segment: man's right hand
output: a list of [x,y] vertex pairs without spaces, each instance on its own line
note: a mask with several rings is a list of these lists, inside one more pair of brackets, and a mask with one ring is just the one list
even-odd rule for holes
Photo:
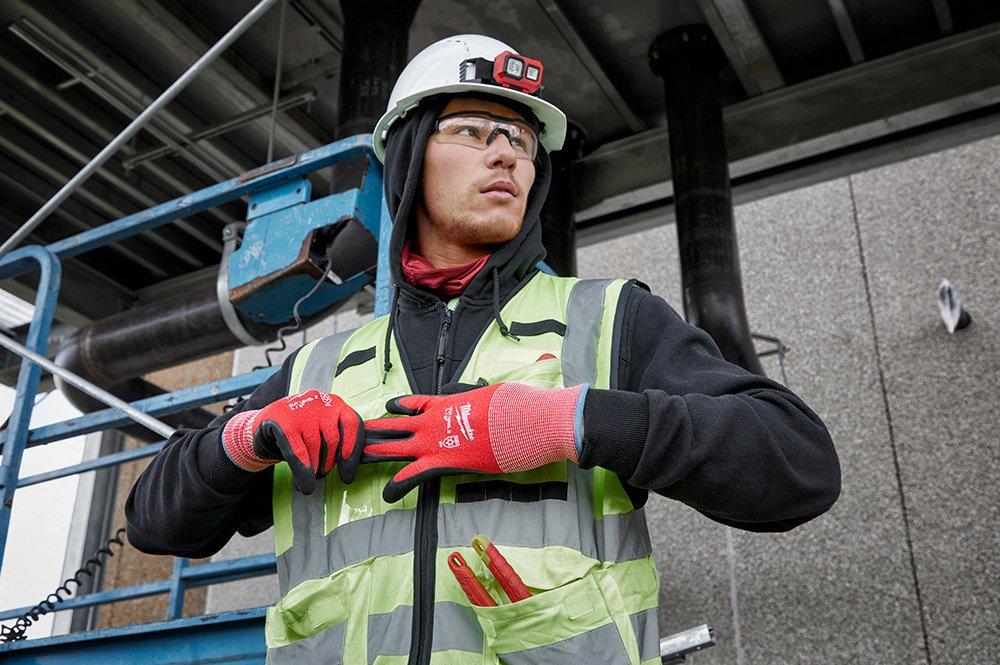
[[222,434],[223,447],[231,460],[239,467],[255,473],[283,460],[289,464],[296,488],[303,494],[310,494],[315,490],[316,479],[325,476],[336,466],[343,482],[350,483],[355,477],[363,448],[364,426],[362,418],[338,396],[313,390],[277,400],[262,409],[242,412],[230,419]]

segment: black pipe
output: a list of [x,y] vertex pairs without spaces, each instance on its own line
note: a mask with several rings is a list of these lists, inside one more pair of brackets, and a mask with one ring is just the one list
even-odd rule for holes
[[146,373],[235,348],[238,343],[223,318],[214,289],[194,294],[184,294],[152,304],[124,311],[96,322],[78,332],[75,343],[67,344],[56,357],[56,362],[101,386],[112,386]]
[[573,276],[577,275],[576,229],[573,211],[574,201],[573,164],[582,156],[585,138],[582,130],[573,123],[569,123],[563,148],[550,154],[552,176],[549,191],[540,216],[543,243],[546,250],[546,262],[559,276]]
[[680,255],[683,302],[686,320],[710,333],[726,359],[757,374],[765,375],[751,337],[744,300],[725,143],[719,72],[725,59],[710,29],[704,25],[689,25],[672,29],[656,38],[650,48],[649,61],[653,71],[664,83],[669,134],[674,203]]
[[338,138],[371,132],[377,121],[385,112],[391,90],[407,61],[409,29],[419,4],[419,0],[341,0],[341,7],[344,18],[344,33],[338,106]]
[[[162,389],[140,378],[143,374],[232,349],[240,344],[225,325],[214,290],[194,295],[185,294],[158,303],[124,311],[96,322],[81,330],[58,351],[56,363],[129,402],[163,394]],[[173,427],[203,427],[215,417],[203,408],[164,416],[162,420]],[[107,408],[103,403],[57,378],[56,383],[75,407],[85,413]],[[140,425],[127,425],[120,430],[145,442],[163,438]]]

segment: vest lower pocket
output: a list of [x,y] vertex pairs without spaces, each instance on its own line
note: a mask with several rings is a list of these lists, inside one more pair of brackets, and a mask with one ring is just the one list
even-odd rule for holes
[[[333,640],[337,632],[342,636],[339,643],[343,644],[343,636],[350,609],[345,602],[352,590],[358,587],[366,571],[366,566],[357,566],[323,578],[307,580],[290,589],[275,605],[268,608],[265,626],[265,635],[268,648],[285,650],[289,646],[300,645],[305,647],[312,643]],[[335,652],[339,658],[342,649]]]
[[506,665],[578,665],[582,662],[598,662],[609,665],[639,665],[639,648],[624,600],[614,579],[602,569],[560,587],[539,593],[520,602],[498,606],[473,608],[483,630],[485,644]]
[[342,665],[344,653],[346,621],[342,621],[327,628],[312,636],[293,643],[268,649],[266,665],[300,665],[317,662],[321,662],[327,665]]

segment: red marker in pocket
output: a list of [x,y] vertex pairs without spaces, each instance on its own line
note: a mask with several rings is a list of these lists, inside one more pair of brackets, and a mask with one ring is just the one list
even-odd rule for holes
[[472,547],[483,560],[509,598],[512,603],[529,598],[532,594],[520,577],[491,541],[485,535],[479,534],[472,539]]
[[467,563],[459,552],[455,551],[448,556],[448,564],[456,579],[472,604],[479,606],[496,606],[497,604],[489,594],[473,571],[468,567]]

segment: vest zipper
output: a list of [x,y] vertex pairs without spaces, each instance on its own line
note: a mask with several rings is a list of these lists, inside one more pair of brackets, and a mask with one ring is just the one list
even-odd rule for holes
[[446,308],[444,317],[441,323],[439,334],[436,359],[437,365],[437,378],[435,388],[435,394],[439,393],[444,381],[445,347],[452,314],[451,310]]
[[[415,558],[414,565],[414,608],[409,665],[427,665],[430,661],[433,633],[433,620],[436,554],[438,537],[436,519],[440,496],[440,478],[422,482],[418,490]],[[445,306],[443,318],[440,325],[436,354],[437,370],[433,394],[439,394],[444,381],[445,352],[452,315],[452,310]]]

